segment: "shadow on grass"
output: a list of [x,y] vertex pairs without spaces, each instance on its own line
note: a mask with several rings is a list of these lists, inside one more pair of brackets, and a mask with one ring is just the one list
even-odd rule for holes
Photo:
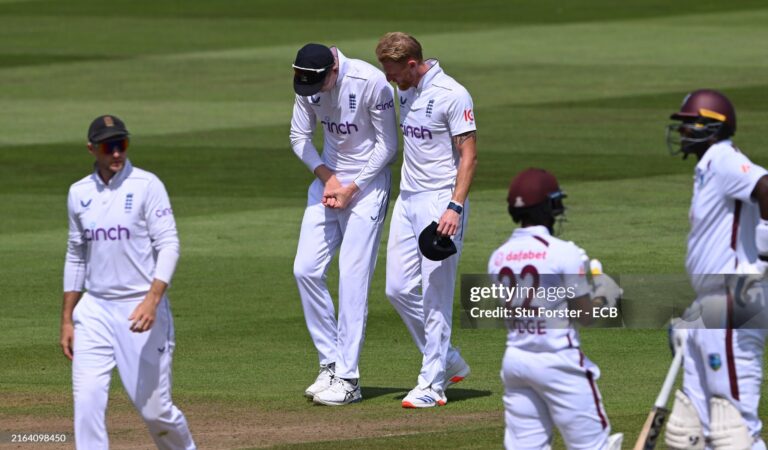
[[492,395],[492,391],[485,390],[469,389],[454,388],[450,388],[445,392],[450,404],[450,402],[457,402],[471,399],[476,398],[484,397],[488,397]]
[[[367,386],[362,386],[363,399],[371,399],[382,396],[393,394],[392,398],[398,400],[402,400],[410,390],[410,388],[384,387]],[[449,388],[446,393],[450,402],[454,402],[466,400],[474,398],[487,397],[492,395],[492,391],[471,389]]]
[[411,388],[382,387],[363,386],[362,389],[363,399],[372,399],[377,397],[384,396],[391,394],[401,394],[403,395],[392,397],[401,399],[409,392]]

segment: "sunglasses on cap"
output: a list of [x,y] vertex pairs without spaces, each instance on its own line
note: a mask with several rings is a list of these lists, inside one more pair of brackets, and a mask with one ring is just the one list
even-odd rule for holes
[[333,66],[330,66],[318,69],[306,68],[299,67],[294,65],[293,67],[294,71],[294,80],[302,84],[312,84],[316,83],[325,79],[329,72],[328,70]]
[[122,153],[126,151],[128,147],[128,138],[122,138],[118,139],[114,139],[101,142],[95,145],[103,154],[111,154],[116,151]]
[[293,69],[294,68],[295,72],[303,71],[304,72],[308,72],[321,73],[333,67],[333,63],[327,66],[319,68],[308,68],[295,65],[297,64],[292,64]]

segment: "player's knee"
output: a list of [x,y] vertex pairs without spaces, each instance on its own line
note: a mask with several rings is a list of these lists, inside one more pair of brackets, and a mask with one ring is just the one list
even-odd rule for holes
[[294,276],[298,282],[306,281],[310,281],[316,279],[320,279],[322,276],[322,269],[317,267],[309,261],[297,257],[294,262]]
[[385,294],[387,298],[391,301],[396,298],[400,295],[401,289],[399,289],[399,286],[392,284],[388,281],[385,287]]
[[173,405],[169,402],[149,402],[139,408],[142,419],[149,424],[153,424],[167,421],[173,413]]
[[385,290],[385,294],[391,303],[399,303],[401,298],[408,294],[409,292],[406,285],[400,282],[387,280]]
[[385,293],[389,300],[394,304],[402,302],[402,299],[406,298],[419,289],[418,283],[414,283],[414,281],[399,277],[391,277],[389,276],[386,278]]
[[73,386],[73,395],[75,403],[81,403],[90,404],[97,400],[106,402],[106,400],[108,393],[108,380],[106,385],[100,378],[85,376],[75,376]]
[[678,390],[675,394],[675,398],[672,411],[666,427],[665,442],[670,449],[677,450],[702,450],[706,447],[700,420],[697,411],[689,398],[682,392]]

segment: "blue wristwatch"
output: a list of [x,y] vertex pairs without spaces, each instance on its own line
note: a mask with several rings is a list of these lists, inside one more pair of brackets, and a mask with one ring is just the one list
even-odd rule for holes
[[462,214],[463,210],[463,206],[460,204],[454,201],[450,201],[447,207],[447,209],[453,210],[459,214]]

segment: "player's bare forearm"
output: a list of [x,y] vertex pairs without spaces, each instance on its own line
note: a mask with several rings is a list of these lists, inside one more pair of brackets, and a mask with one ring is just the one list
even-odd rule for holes
[[159,304],[160,300],[167,290],[168,284],[163,281],[156,279],[154,279],[150,287],[147,297],[152,296],[155,305]]
[[[452,141],[454,146],[460,154],[460,159],[455,186],[452,196],[452,200],[458,204],[463,205],[467,197],[474,174],[477,162],[476,143],[476,131],[467,132],[452,137]],[[447,209],[441,216],[438,224],[437,233],[444,236],[453,236],[458,232],[460,220],[460,214],[452,209]]]
[[477,165],[477,155],[476,144],[477,138],[476,131],[471,131],[457,135],[452,137],[453,144],[460,154],[460,159],[455,186],[452,199],[458,203],[463,204],[467,198]]
[[68,291],[63,294],[61,321],[60,328],[60,344],[63,353],[68,359],[72,360],[73,356],[74,328],[74,325],[72,317],[74,308],[81,298],[83,294],[82,292],[72,291]]
[[63,294],[61,321],[63,323],[72,323],[72,314],[74,309],[76,305],[82,297],[83,293],[78,291],[68,291]]
[[760,211],[760,215],[763,220],[768,220],[768,175],[764,175],[759,179],[754,188],[751,194],[752,198],[754,198],[758,205]]
[[326,165],[321,165],[316,168],[314,172],[324,185],[323,195],[321,201],[324,206],[332,208],[338,207],[335,197],[331,196],[329,192],[342,188],[341,184],[338,180],[333,172]]
[[322,181],[324,185],[328,182],[331,177],[334,177],[334,173],[326,166],[324,164],[317,167],[314,171],[315,176]]
[[155,322],[157,307],[162,299],[164,294],[168,287],[167,283],[157,279],[154,279],[147,294],[143,300],[134,310],[128,318],[131,322],[130,329],[135,332],[144,332],[149,330]]

